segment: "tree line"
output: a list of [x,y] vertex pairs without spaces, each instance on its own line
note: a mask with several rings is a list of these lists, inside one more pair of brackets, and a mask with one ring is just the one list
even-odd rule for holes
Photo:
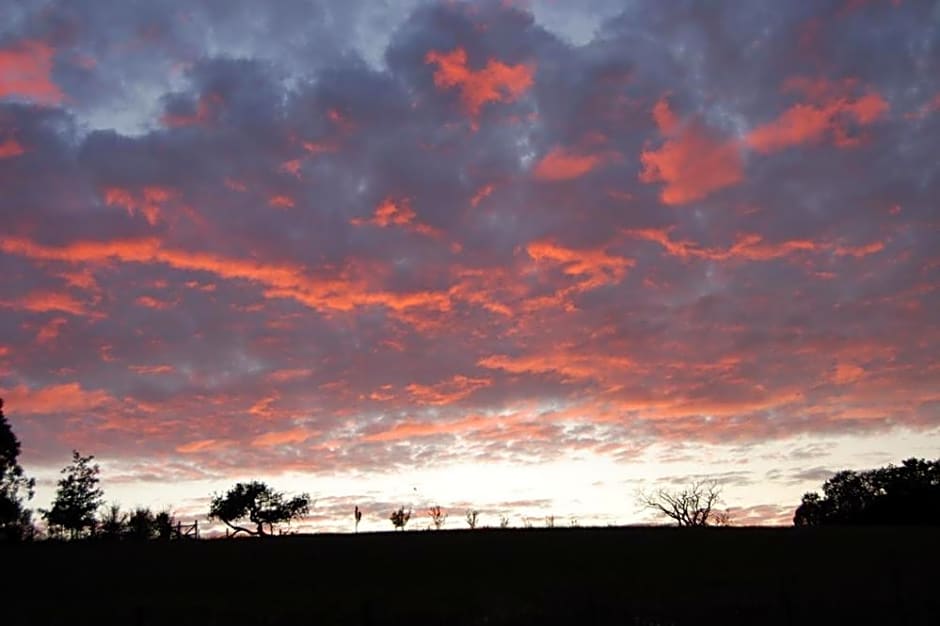
[[[912,458],[895,465],[864,471],[840,471],[824,482],[821,495],[814,492],[805,494],[793,517],[794,526],[898,524],[940,524],[940,458],[934,461]],[[117,504],[106,506],[100,483],[100,467],[89,457],[73,450],[71,462],[64,468],[50,509],[39,509],[50,538],[78,539],[88,537],[137,540],[168,539],[181,535],[179,523],[168,509],[155,513],[146,506],[123,512]],[[262,481],[240,482],[223,494],[212,494],[207,517],[223,524],[230,535],[268,536],[276,533],[280,526],[308,516],[312,501],[307,493],[291,496],[275,490]],[[0,398],[0,540],[29,540],[39,536],[27,503],[34,496],[35,480],[27,477],[19,462],[21,446],[4,414]],[[722,488],[715,482],[694,482],[682,489],[639,493],[639,504],[680,526],[730,525],[730,511],[719,509]],[[388,517],[394,529],[404,530],[414,511],[401,506]],[[448,513],[437,504],[427,510],[431,528],[442,529]],[[465,519],[471,530],[479,525],[479,510],[467,509]],[[353,512],[356,532],[362,517],[362,511],[357,505]],[[509,517],[500,516],[500,528],[509,527]],[[547,516],[545,526],[554,527],[555,516]]]

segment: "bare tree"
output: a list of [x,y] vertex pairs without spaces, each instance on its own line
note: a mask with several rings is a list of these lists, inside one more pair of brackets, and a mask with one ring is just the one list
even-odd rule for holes
[[478,523],[479,511],[473,509],[469,509],[466,513],[466,521],[471,529],[475,529]]
[[510,519],[509,515],[505,514],[501,514],[499,518],[499,528],[505,529],[509,527],[510,523]]
[[436,530],[440,530],[447,518],[447,513],[439,505],[435,505],[428,510],[428,514],[431,518],[432,524]]
[[355,533],[358,533],[358,527],[362,517],[362,513],[357,504],[354,509],[355,529]]
[[679,491],[670,491],[662,489],[652,493],[639,492],[639,500],[641,505],[675,521],[678,526],[705,526],[722,521],[714,507],[721,502],[721,489],[716,481],[694,481],[687,487]]

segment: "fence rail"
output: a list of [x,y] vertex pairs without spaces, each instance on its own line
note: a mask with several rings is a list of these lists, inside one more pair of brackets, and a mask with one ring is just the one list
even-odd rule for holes
[[177,522],[174,532],[175,538],[179,539],[188,538],[199,539],[199,534],[198,519],[191,524],[184,525],[181,522]]

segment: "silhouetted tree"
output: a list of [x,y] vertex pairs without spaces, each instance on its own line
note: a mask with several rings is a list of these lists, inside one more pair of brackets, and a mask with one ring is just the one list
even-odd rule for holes
[[391,514],[390,519],[394,527],[403,531],[405,527],[410,519],[412,512],[410,508],[406,511],[403,506]]
[[356,533],[358,533],[358,527],[362,517],[362,513],[357,504],[354,509],[354,514],[355,524],[354,528]]
[[176,522],[172,514],[169,511],[165,510],[156,514],[154,518],[154,530],[158,539],[163,540],[167,540],[171,539],[175,530]]
[[33,497],[34,480],[26,477],[18,459],[21,449],[20,443],[3,413],[3,400],[0,398],[0,539],[22,539],[31,536],[32,526],[31,511],[26,508],[24,503]]
[[73,450],[72,462],[60,472],[66,476],[59,480],[56,495],[51,509],[41,512],[51,529],[61,529],[69,533],[70,538],[75,539],[81,537],[85,532],[94,533],[96,526],[96,512],[102,506],[103,492],[98,486],[100,469],[97,464],[92,464],[94,456],[90,455],[86,457],[81,456],[78,451]]
[[431,518],[432,524],[436,530],[440,530],[446,520],[447,516],[446,512],[438,504],[429,509],[428,514]]
[[479,510],[469,509],[466,511],[465,518],[467,523],[470,529],[475,529],[478,523],[479,514]]
[[814,492],[805,494],[794,516],[794,526],[840,525],[913,524],[940,524],[940,459],[933,461],[911,458],[902,462],[900,466],[889,465],[885,467],[859,472],[846,470],[837,473],[823,483],[823,496]]
[[[248,534],[261,536],[273,533],[274,524],[286,523],[304,516],[309,512],[310,498],[306,493],[288,499],[283,493],[275,491],[263,482],[253,481],[248,483],[238,483],[224,495],[213,495],[210,506],[209,519],[218,519],[234,530],[235,535],[241,532]],[[246,519],[256,526],[254,530],[236,524],[236,521]],[[268,527],[267,533],[264,526]]]
[[140,541],[146,541],[156,537],[157,533],[155,516],[149,508],[141,507],[137,507],[128,517],[126,523],[126,532],[129,539]]
[[126,523],[128,519],[128,515],[120,510],[120,506],[114,502],[107,509],[101,519],[100,526],[100,536],[102,539],[115,540],[122,538],[125,534],[127,529]]
[[715,481],[696,481],[680,491],[669,491],[661,489],[653,493],[640,493],[639,497],[641,505],[675,521],[678,526],[706,526],[718,521],[719,512],[715,511],[715,506],[721,502],[721,488]]

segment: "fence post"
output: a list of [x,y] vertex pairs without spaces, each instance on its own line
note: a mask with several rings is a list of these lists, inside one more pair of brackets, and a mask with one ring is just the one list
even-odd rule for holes
[[198,520],[198,519],[194,521],[194,535],[195,539],[199,539]]

